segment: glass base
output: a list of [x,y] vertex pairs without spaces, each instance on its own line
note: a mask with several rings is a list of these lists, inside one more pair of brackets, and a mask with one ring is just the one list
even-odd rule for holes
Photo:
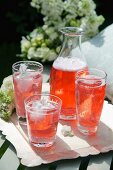
[[18,117],[19,123],[23,125],[27,125],[26,118]]
[[74,108],[70,109],[69,108],[65,109],[64,108],[61,110],[60,119],[65,120],[75,120],[76,118],[76,112],[75,108],[73,109]]
[[47,138],[43,138],[37,137],[29,136],[29,140],[30,144],[36,147],[42,148],[47,147],[48,147],[52,146],[55,141],[56,137]]
[[86,127],[80,125],[79,123],[77,126],[79,131],[83,134],[86,135],[94,135],[97,131],[97,126],[95,127],[96,126],[92,127],[88,127],[84,126]]
[[45,143],[47,142],[43,143],[35,143],[30,141],[31,145],[32,145],[39,148],[50,147],[53,145],[54,141],[50,142]]
[[76,118],[76,116],[70,116],[60,115],[60,119],[65,120],[75,120]]

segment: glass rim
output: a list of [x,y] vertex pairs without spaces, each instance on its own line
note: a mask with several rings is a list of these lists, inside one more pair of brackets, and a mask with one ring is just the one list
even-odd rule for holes
[[31,61],[27,60],[21,61],[23,60],[15,62],[12,66],[12,70],[15,71],[16,71],[20,70],[14,67],[18,66],[23,63],[31,63],[32,64],[33,63],[37,65],[38,67],[39,65],[39,71],[42,72],[43,70],[43,66],[40,62],[29,60]]
[[71,37],[76,36],[81,36],[84,32],[82,28],[80,27],[62,27],[60,30],[60,32],[64,34],[64,35],[73,36]]
[[[104,75],[102,76],[98,76],[97,79],[105,79],[106,81],[107,77],[107,73],[103,70],[99,68],[88,68],[87,73],[89,69],[89,71],[91,71],[95,70],[100,72]],[[89,78],[85,76],[81,76],[81,78],[78,74],[82,72],[80,71],[84,71],[82,70],[81,70],[77,72],[78,77],[76,75],[76,79],[79,80],[95,80],[95,78]],[[91,74],[94,75],[96,74]]]
[[[56,95],[52,95],[52,94],[44,94],[43,92],[42,94],[34,94],[34,95],[28,97],[24,100],[25,108],[27,108],[28,111],[33,112],[33,111],[30,110],[31,108],[34,109],[37,108],[37,106],[32,107],[27,104],[30,103],[31,101],[28,101],[29,99],[37,96],[42,96],[43,97],[43,96],[48,96],[48,97],[51,96],[51,97],[55,97],[59,101],[59,103],[55,102],[56,105],[55,108],[52,109],[51,110],[55,109],[55,108],[60,108],[62,104],[62,100],[58,97]],[[39,111],[49,111],[50,109],[49,107],[48,109],[46,108],[46,109],[38,109]],[[60,103],[60,107],[59,107],[59,103]],[[52,101],[51,99],[50,101]],[[44,114],[46,114],[45,112]],[[38,101],[38,100],[37,100]]]

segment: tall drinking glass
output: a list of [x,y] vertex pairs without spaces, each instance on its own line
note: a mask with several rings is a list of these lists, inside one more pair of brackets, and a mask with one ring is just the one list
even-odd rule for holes
[[34,94],[36,94],[41,93],[42,87],[42,77],[43,65],[41,63],[33,61],[21,61],[14,63],[12,66],[13,75],[14,91],[15,96],[16,110],[17,115],[20,122],[21,123],[26,123],[26,117],[24,103],[25,98]]
[[106,78],[107,76],[105,72],[99,69],[96,69],[92,68],[87,71],[87,73],[83,74],[82,72],[78,72],[77,77],[77,82],[76,80],[77,86],[77,122],[78,130],[84,134],[89,135],[96,133],[102,110],[104,101],[106,85]]
[[30,143],[35,146],[38,147],[48,147],[52,145],[54,143],[56,135],[58,122],[59,120],[59,116],[62,102],[61,99],[53,95],[47,94],[37,94],[39,95],[34,95],[30,97],[25,100],[25,104],[27,120],[28,134]]

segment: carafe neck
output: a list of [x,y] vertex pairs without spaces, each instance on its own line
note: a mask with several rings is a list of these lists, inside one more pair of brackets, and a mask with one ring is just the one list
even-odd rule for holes
[[66,27],[62,29],[61,28],[61,32],[63,35],[63,42],[61,50],[59,56],[62,57],[72,57],[74,56],[74,52],[75,48],[77,50],[79,54],[78,56],[82,56],[81,43],[82,30],[80,28],[70,27]]

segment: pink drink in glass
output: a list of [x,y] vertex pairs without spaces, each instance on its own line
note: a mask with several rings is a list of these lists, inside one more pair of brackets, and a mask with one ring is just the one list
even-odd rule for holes
[[[41,94],[32,96],[26,100],[25,99],[25,104],[27,119],[27,123],[29,139],[31,144],[38,147],[48,147],[52,145],[54,143],[57,130],[58,120],[59,122],[59,116],[61,105],[61,100],[55,96],[47,95],[42,95],[44,94],[40,95]],[[48,96],[50,96],[50,99],[48,99]],[[40,97],[42,96],[42,100]]]
[[[90,134],[88,135],[95,133],[97,129],[101,114],[103,106],[105,94],[106,84],[106,74],[104,74],[101,70],[95,69],[92,72],[93,68],[87,75],[80,77],[77,80],[77,110],[78,128],[81,132],[85,134]],[[98,73],[102,73],[101,72],[103,73],[103,77]]]
[[13,78],[14,88],[15,96],[16,110],[18,117],[25,118],[26,116],[25,111],[24,100],[28,97],[34,94],[35,94],[41,93],[42,87],[42,76],[41,72],[43,71],[33,70],[27,69],[23,74],[18,71],[14,72],[13,74]]

